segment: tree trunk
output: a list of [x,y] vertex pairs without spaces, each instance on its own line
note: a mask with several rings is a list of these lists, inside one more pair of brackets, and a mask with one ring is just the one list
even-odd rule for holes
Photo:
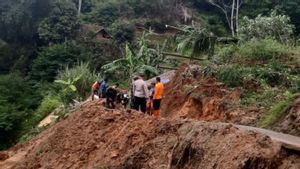
[[78,17],[80,17],[81,13],[82,4],[82,0],[78,0]]
[[230,27],[232,34],[233,38],[235,36],[234,21],[234,15],[236,0],[233,0],[232,4],[231,13],[231,20]]
[[239,24],[239,12],[240,4],[240,0],[237,0],[236,9],[236,19],[235,17],[236,21],[236,28],[237,34],[238,36]]
[[226,6],[224,2],[225,1],[221,2],[224,4],[220,5],[216,2],[213,0],[208,0],[207,2],[214,6],[215,6],[221,10],[224,14],[229,28],[231,29],[231,25],[229,16],[228,15],[229,12],[226,7],[223,6]]

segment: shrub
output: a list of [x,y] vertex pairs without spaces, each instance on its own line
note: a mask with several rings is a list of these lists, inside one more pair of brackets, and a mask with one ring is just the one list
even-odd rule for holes
[[[258,67],[256,66],[251,68],[250,72],[256,79],[260,79],[265,81],[266,83],[267,84],[273,87],[275,86],[284,85],[288,85],[287,75],[283,72],[280,72],[283,70],[275,70],[270,67]],[[269,64],[268,66],[270,66]]]
[[75,43],[71,42],[66,42],[68,43],[60,44],[55,44],[55,45],[43,48],[39,53],[37,59],[34,60],[33,63],[31,74],[31,78],[35,80],[39,80],[44,81],[53,82],[53,81],[61,68],[64,68],[61,66],[65,65],[72,66],[79,62],[77,61],[82,61],[89,57],[90,54],[81,46]]
[[126,23],[122,23],[122,22],[120,23],[115,23],[112,25],[112,29],[114,40],[119,44],[126,42],[127,42],[131,43],[134,39],[135,35],[135,29],[134,25]]
[[287,57],[291,54],[288,50],[288,47],[277,42],[271,39],[266,39],[262,40],[252,40],[248,42],[241,44],[238,49],[238,56],[252,61],[267,61],[273,59],[279,59]]
[[280,42],[282,43],[286,43],[291,41],[291,36],[293,35],[294,25],[290,24],[290,20],[289,16],[283,15],[277,15],[275,11],[274,11],[269,15],[271,16],[265,16],[259,15],[254,19],[249,19],[248,17],[244,17],[242,20],[241,25],[238,31],[239,34],[241,39],[246,40],[250,40],[254,38],[257,39],[274,38]]
[[291,92],[295,93],[300,92],[300,79],[297,75],[296,77],[291,77],[291,89],[290,87]]
[[34,114],[34,119],[35,125],[51,113],[58,107],[62,104],[57,96],[50,96],[50,95],[45,97],[40,105]]
[[92,12],[87,15],[84,19],[86,21],[94,23],[98,23],[99,25],[106,26],[106,27],[109,26],[116,21],[116,20],[120,15],[119,11],[116,4],[112,2],[100,2],[102,3],[97,3],[97,6],[92,11]]
[[78,19],[76,13],[76,9],[75,5],[71,2],[67,1],[59,1],[55,3],[54,7],[50,14],[50,16],[42,20],[39,25],[38,30],[39,37],[47,44],[51,42],[58,43],[64,42],[67,39],[73,39],[75,36],[79,27],[79,24]]
[[270,39],[256,40],[255,39],[236,45],[234,44],[221,47],[217,49],[217,56],[224,62],[232,62],[245,64],[254,63],[266,63],[270,61],[282,61],[287,60],[297,52],[296,49],[290,47],[282,44],[274,40]]
[[259,127],[263,127],[264,128],[269,127],[272,125],[279,119],[283,116],[285,111],[284,111],[293,101],[294,97],[291,93],[287,92],[286,91],[284,100],[281,101],[273,105],[271,109],[267,112],[263,114],[263,115],[259,121],[257,126]]
[[1,75],[0,78],[0,134],[0,149],[6,148],[16,142],[21,132],[27,129],[22,128],[21,124],[25,121],[29,119],[32,114],[33,110],[38,106],[39,102],[39,96],[34,92],[33,88],[29,82],[25,80],[17,74],[11,74],[7,75]]
[[245,70],[241,68],[241,67],[237,65],[232,65],[234,66],[226,66],[221,68],[217,73],[217,77],[219,80],[223,82],[227,85],[231,87],[235,87],[240,86],[243,84],[244,78]]
[[91,71],[88,63],[82,63],[72,68],[66,67],[65,70],[59,72],[57,79],[64,80],[62,81],[67,81],[71,79],[76,79],[77,77],[81,77],[75,82],[74,83],[75,88],[76,86],[76,91],[77,93],[80,97],[85,99],[85,97],[89,96],[91,89],[92,84],[96,81],[100,79],[100,78],[99,74],[96,74],[95,71]]
[[228,62],[232,60],[236,54],[237,50],[238,50],[238,46],[235,44],[232,44],[228,45],[222,46],[218,48],[217,47],[216,53],[219,58],[224,62]]

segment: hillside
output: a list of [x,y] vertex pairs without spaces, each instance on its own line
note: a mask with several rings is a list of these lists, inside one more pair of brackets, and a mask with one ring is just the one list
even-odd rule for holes
[[[0,169],[145,169],[300,169],[300,4],[299,0],[276,1],[272,0],[256,1],[226,0],[87,0],[0,0]],[[124,108],[119,104],[116,109],[105,108],[105,99],[92,101],[91,95],[99,93],[100,89],[94,87],[104,80],[108,88],[118,84],[120,94],[128,94],[129,99],[134,98],[131,92],[133,79],[140,76],[147,80],[148,85],[159,75],[166,84],[161,107],[161,119],[132,110],[131,104]]]
[[[103,107],[102,101],[86,101],[70,116],[51,126],[29,141],[18,145],[6,151],[0,152],[0,168],[8,169],[13,168],[118,168],[205,168],[239,169],[243,168],[280,169],[287,168],[296,169],[300,167],[299,142],[300,138],[251,127],[235,125],[236,124],[252,125],[256,123],[261,115],[258,111],[254,113],[235,105],[240,96],[239,91],[231,90],[214,79],[201,77],[200,68],[196,65],[182,65],[176,72],[174,76],[166,86],[166,96],[163,101],[162,120],[131,110],[117,109],[113,110]],[[299,126],[298,120],[293,121],[289,120],[289,122],[279,123],[278,130],[297,135],[296,130]],[[297,99],[286,111],[293,112],[299,112]],[[193,85],[192,90],[186,90],[185,85]],[[284,126],[289,126],[294,130],[286,131]],[[289,119],[293,114],[288,114],[284,120]],[[231,124],[220,122],[227,122]]]
[[75,113],[70,117],[49,128],[30,141],[24,144],[13,148],[7,152],[10,158],[5,161],[0,162],[1,168],[87,168],[197,168],[223,168],[221,169],[259,168],[263,169],[268,168],[300,168],[299,162],[300,156],[292,151],[282,148],[280,144],[272,141],[267,137],[257,133],[242,131],[231,125],[227,125],[216,123],[199,122],[191,120],[173,120],[163,119],[159,120],[146,116],[134,111],[130,112],[115,110],[109,112],[95,102],[91,102],[82,106],[79,111]]

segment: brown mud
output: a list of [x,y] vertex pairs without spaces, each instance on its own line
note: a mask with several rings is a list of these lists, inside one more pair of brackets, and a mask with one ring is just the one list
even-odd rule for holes
[[143,168],[150,169],[186,169],[190,168],[221,169],[261,169],[292,168],[296,169],[300,167],[300,155],[283,148],[280,143],[272,141],[269,137],[253,132],[242,131],[229,124],[213,123],[190,120],[172,120],[162,119],[158,120],[154,118],[134,111],[130,112],[126,111],[111,110],[107,110],[98,103],[94,102],[89,102],[81,107],[79,111],[74,113],[68,118],[49,128],[27,143],[17,146],[6,152],[10,156],[7,160],[0,162],[0,168],[32,169],[39,168],[52,169],[78,168],[97,169],[95,168],[134,169],[139,169]]
[[207,121],[228,122],[239,124],[248,125],[254,124],[258,118],[259,115],[257,111],[250,111],[241,110],[237,104],[239,103],[240,99],[240,89],[229,89],[224,85],[218,82],[213,78],[203,78],[200,67],[193,65],[188,66],[182,65],[176,72],[175,77],[166,86],[166,93],[162,103],[162,113],[163,117],[168,118],[174,119],[179,118],[188,118]]

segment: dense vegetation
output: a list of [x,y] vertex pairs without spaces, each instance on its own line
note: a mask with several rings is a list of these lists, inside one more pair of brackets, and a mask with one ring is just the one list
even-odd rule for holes
[[[90,85],[101,76],[108,76],[115,81],[123,83],[129,82],[129,78],[137,74],[142,74],[148,77],[160,73],[159,64],[164,63],[171,67],[178,64],[163,56],[161,51],[178,52],[194,57],[210,55],[211,41],[210,36],[233,36],[240,39],[239,43],[229,44],[217,44],[214,60],[204,64],[220,80],[231,87],[244,86],[249,82],[257,83],[263,90],[259,92],[246,89],[243,95],[242,104],[265,104],[266,110],[270,109],[272,103],[283,102],[286,97],[277,95],[286,91],[296,93],[300,88],[299,70],[293,69],[299,61],[298,36],[300,32],[300,5],[298,0],[287,0],[283,1],[267,0],[258,1],[240,0],[241,4],[234,11],[236,15],[231,17],[232,1],[204,0],[194,0],[190,1],[178,0],[83,0],[81,7],[78,0],[0,0],[0,149],[7,148],[26,136],[34,130],[37,123],[56,108],[62,105],[68,106],[74,99],[84,99],[89,95]],[[170,37],[168,33],[175,36],[174,32],[164,26],[171,25],[176,26],[180,33],[174,38],[165,38]],[[108,33],[109,38],[99,37],[99,31],[102,27]],[[150,30],[143,34],[140,30]],[[268,112],[269,117],[273,114]]]

